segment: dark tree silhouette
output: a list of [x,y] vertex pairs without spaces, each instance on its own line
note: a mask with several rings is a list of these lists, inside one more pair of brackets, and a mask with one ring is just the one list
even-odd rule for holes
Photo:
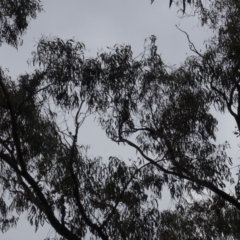
[[[0,227],[3,232],[16,225],[20,214],[27,212],[29,222],[37,229],[47,221],[63,239],[76,240],[85,238],[88,233],[92,239],[229,239],[240,236],[235,223],[239,220],[239,179],[235,186],[235,193],[230,193],[225,190],[225,184],[234,184],[231,169],[232,163],[226,152],[229,143],[216,144],[217,121],[210,112],[211,105],[221,112],[227,111],[235,118],[237,127],[236,135],[239,136],[239,95],[239,31],[240,7],[238,1],[226,1],[214,0],[201,16],[203,24],[207,23],[216,35],[210,40],[204,53],[198,52],[187,35],[190,47],[196,55],[188,58],[179,68],[166,66],[157,51],[156,36],[150,36],[150,46],[137,58],[133,58],[131,46],[115,46],[108,52],[99,52],[95,58],[85,58],[85,44],[71,40],[64,41],[58,38],[41,38],[30,62],[38,68],[30,74],[24,74],[13,80],[1,68],[0,78]],[[104,162],[101,157],[91,158],[87,155],[87,148],[78,142],[79,129],[90,114],[97,118],[100,125],[112,141],[134,148],[139,155],[130,163],[113,156]],[[5,3],[5,18],[0,19],[4,26],[12,26],[10,30],[6,27],[5,33],[0,40],[16,47],[19,43],[19,38],[27,27],[27,19],[35,17],[36,12],[41,9],[38,1],[10,1]],[[167,186],[173,199],[178,202],[173,211],[160,211],[158,204],[162,194],[163,186]],[[227,223],[221,225],[223,219],[227,219]],[[17,11],[24,12],[23,16]]]

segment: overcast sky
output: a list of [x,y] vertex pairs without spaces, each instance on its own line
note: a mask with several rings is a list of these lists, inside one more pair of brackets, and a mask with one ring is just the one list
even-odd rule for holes
[[[98,50],[105,49],[107,46],[112,47],[116,44],[131,44],[135,57],[143,51],[144,40],[152,35],[157,36],[157,41],[158,51],[161,55],[165,63],[171,65],[178,64],[186,58],[190,54],[186,37],[174,26],[177,24],[184,30],[188,32],[192,40],[199,49],[203,49],[203,41],[209,37],[212,33],[197,26],[198,21],[194,18],[182,20],[177,16],[177,8],[173,7],[169,10],[167,0],[157,0],[151,5],[149,0],[73,0],[69,1],[63,0],[48,0],[42,1],[45,12],[39,14],[36,20],[32,21],[28,30],[24,38],[24,45],[17,50],[6,45],[0,46],[0,65],[4,68],[8,68],[13,79],[19,74],[33,71],[27,64],[27,59],[31,57],[31,52],[35,49],[34,45],[42,35],[49,36],[56,36],[64,40],[73,38],[85,44],[88,56],[95,56]],[[106,138],[104,133],[99,128],[96,122],[88,121],[80,131],[81,143],[88,144],[91,146],[90,154],[97,156],[102,156],[106,158],[110,155],[122,156],[124,158],[133,157],[136,152],[126,147],[122,148],[111,142]],[[0,235],[0,240],[42,240],[48,237],[54,238],[54,230],[49,226],[41,227],[35,235],[34,230],[23,216],[16,230],[12,229],[2,236]],[[236,160],[238,155],[237,144],[232,134],[235,124],[233,120],[222,115],[218,115],[220,119],[219,135],[221,140],[228,140],[233,146],[231,154]],[[166,197],[162,202],[164,207],[169,207],[169,201]]]

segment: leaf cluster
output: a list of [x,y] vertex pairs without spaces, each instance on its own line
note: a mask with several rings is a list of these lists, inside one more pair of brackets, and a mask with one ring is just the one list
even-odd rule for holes
[[36,18],[37,13],[43,10],[39,0],[22,0],[18,1],[12,0],[3,0],[0,4],[0,27],[1,31],[0,38],[0,46],[3,42],[16,47],[21,43],[21,36],[23,35],[27,28],[30,20]]

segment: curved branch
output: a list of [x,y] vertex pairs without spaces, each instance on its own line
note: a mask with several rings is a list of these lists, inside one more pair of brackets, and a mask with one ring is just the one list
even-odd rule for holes
[[130,141],[126,139],[121,138],[121,140],[117,140],[119,141],[112,139],[112,140],[116,142],[124,142],[133,147],[148,161],[159,169],[165,173],[170,174],[176,176],[180,178],[184,178],[185,179],[190,180],[192,179],[185,175],[183,175],[183,174],[168,170],[163,167],[157,163],[158,162],[145,155],[143,151],[140,148],[140,147]]
[[141,149],[137,145],[126,139],[122,139],[118,141],[114,140],[116,142],[125,142],[129,145],[135,148],[144,158],[155,166],[163,172],[169,174],[179,177],[181,179],[185,179],[198,184],[204,187],[205,187],[215,193],[222,198],[233,205],[238,209],[240,210],[240,204],[237,199],[236,199],[223,191],[217,187],[212,183],[208,181],[199,179],[193,176],[190,177],[183,174],[167,170],[158,164],[152,159],[145,155]]
[[[16,118],[9,94],[3,82],[3,78],[0,74],[0,87],[1,87],[9,109],[11,118],[12,130],[12,134],[17,154],[17,158],[19,162],[21,168],[21,172],[12,162],[10,157],[9,158],[5,158],[6,162],[13,168],[15,172],[20,174],[29,184],[34,190],[35,193],[39,200],[41,208],[39,209],[45,213],[49,221],[56,231],[61,235],[67,238],[68,239],[74,240],[78,240],[80,239],[69,230],[61,224],[60,223],[55,216],[52,210],[52,208],[48,203],[48,202],[37,183],[29,173],[28,173],[21,149],[20,140],[18,135],[18,131]],[[1,157],[4,157],[2,154]],[[37,207],[39,207],[38,204]]]
[[69,163],[70,173],[73,183],[74,187],[74,190],[73,190],[76,203],[80,212],[82,216],[82,217],[88,226],[98,233],[100,237],[104,240],[108,240],[108,236],[103,232],[101,227],[91,221],[91,220],[87,215],[82,204],[80,199],[79,188],[78,180],[74,172],[73,166],[74,156],[77,140],[77,139],[79,128],[80,123],[78,122],[78,118],[81,108],[81,106],[80,106],[77,113],[75,117],[75,123],[76,125],[75,134],[73,138],[73,141],[71,151],[70,159]]

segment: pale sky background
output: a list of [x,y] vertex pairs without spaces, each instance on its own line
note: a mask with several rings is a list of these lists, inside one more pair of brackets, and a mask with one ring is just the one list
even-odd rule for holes
[[[107,46],[112,47],[116,44],[131,44],[133,51],[135,57],[143,51],[144,40],[152,35],[156,35],[157,39],[156,44],[164,62],[169,65],[178,64],[186,58],[186,56],[191,55],[185,35],[178,30],[175,25],[179,25],[183,30],[187,31],[198,49],[204,49],[203,41],[211,36],[211,32],[198,26],[198,20],[193,18],[182,20],[177,16],[177,9],[174,5],[171,9],[168,8],[169,0],[155,0],[154,4],[150,5],[150,0],[67,0],[45,0],[41,2],[45,11],[39,14],[36,20],[32,21],[24,38],[24,45],[17,50],[6,45],[0,46],[0,65],[4,68],[8,68],[13,79],[19,74],[33,71],[27,64],[27,59],[31,58],[31,52],[37,48],[33,47],[42,35],[49,36],[56,36],[64,40],[72,38],[84,43],[88,49],[87,54],[90,56],[96,56],[97,50],[106,49]],[[107,159],[111,155],[121,156],[125,159],[136,156],[134,151],[128,147],[119,147],[106,138],[105,134],[100,128],[97,123],[89,119],[83,126],[80,132],[80,143],[91,145],[90,154],[96,156],[102,156]],[[0,233],[0,240],[43,240],[48,237],[54,238],[54,231],[48,224],[34,233],[34,227],[29,224],[23,214],[16,229],[11,229],[5,234]],[[230,154],[236,162],[239,155],[237,141],[232,134],[235,124],[232,118],[225,115],[218,114],[219,126],[219,143],[228,140],[232,147]],[[171,206],[168,197],[163,198],[161,203],[163,208],[167,208]]]

